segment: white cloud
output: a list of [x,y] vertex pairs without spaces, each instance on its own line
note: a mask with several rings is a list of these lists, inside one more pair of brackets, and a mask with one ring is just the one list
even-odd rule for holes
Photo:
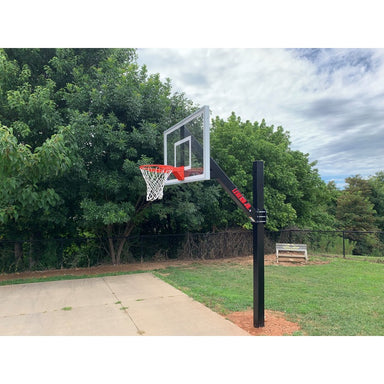
[[244,120],[259,121],[264,118],[268,124],[280,125],[291,134],[292,147],[310,155],[311,160],[318,160],[318,168],[324,179],[338,178],[356,174],[368,176],[383,169],[384,119],[384,66],[384,50],[356,49],[296,50],[270,49],[139,49],[139,63],[147,65],[150,72],[160,73],[163,78],[169,77],[172,81],[174,91],[182,92],[197,104],[210,106],[214,116],[219,116],[226,119],[233,111]]

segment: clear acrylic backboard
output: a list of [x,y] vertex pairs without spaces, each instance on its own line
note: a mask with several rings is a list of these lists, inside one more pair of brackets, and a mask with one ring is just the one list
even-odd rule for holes
[[210,114],[208,105],[200,109],[173,126],[164,132],[164,164],[176,167],[184,166],[184,180],[179,180],[172,174],[165,183],[165,185],[179,184],[210,179]]

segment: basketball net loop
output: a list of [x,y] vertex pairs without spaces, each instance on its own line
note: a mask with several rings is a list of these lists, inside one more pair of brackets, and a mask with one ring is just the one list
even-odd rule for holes
[[144,165],[140,166],[141,172],[145,180],[147,187],[147,192],[146,201],[152,201],[163,198],[164,185],[171,173],[174,173],[175,177],[179,180],[184,180],[184,167],[175,167],[164,165],[153,164],[151,165]]

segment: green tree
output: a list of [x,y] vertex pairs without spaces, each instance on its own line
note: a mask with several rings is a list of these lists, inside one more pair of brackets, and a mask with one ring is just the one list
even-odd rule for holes
[[337,187],[335,181],[334,182],[333,180],[328,182],[327,187],[328,193],[330,197],[327,203],[327,212],[334,218],[336,217],[337,201],[339,197],[342,192]]
[[[294,225],[315,227],[328,226],[332,219],[326,212],[326,204],[330,197],[325,184],[314,167],[315,163],[310,163],[307,154],[291,150],[290,145],[289,134],[280,127],[268,126],[264,120],[260,123],[243,122],[233,113],[226,121],[217,117],[213,122],[211,141],[212,155],[218,163],[248,199],[252,199],[252,163],[256,160],[263,160],[265,169],[265,204],[268,214],[267,229],[275,230]],[[243,225],[246,219],[238,211],[233,215],[233,205],[229,206],[228,199],[223,198],[223,208],[225,209],[228,223],[234,220]]]
[[[43,68],[37,72],[38,65],[47,59],[46,50],[41,50],[43,58],[41,60],[37,60],[37,50],[32,50],[29,55],[27,50],[21,49],[18,56],[23,57],[23,53],[28,57],[34,57],[36,61],[32,61],[30,65],[26,64],[23,60],[19,62],[15,59],[11,61],[4,50],[0,50],[0,122],[11,129],[18,140],[28,144],[33,149],[42,145],[46,139],[57,133],[59,128],[65,124],[59,112],[54,98],[55,94],[55,82],[41,74]],[[18,50],[12,50],[12,52],[18,52]]]
[[215,231],[228,225],[225,218],[225,212],[222,212],[220,204],[222,188],[216,181],[203,181],[167,187],[162,201],[152,204],[147,223],[143,227],[143,231],[150,233],[174,233],[197,232],[206,232]]
[[357,193],[361,194],[364,198],[370,198],[372,194],[372,189],[370,184],[368,180],[363,179],[360,175],[357,175],[346,178],[345,181],[347,185],[345,189],[347,192],[352,194]]
[[54,209],[61,203],[61,199],[54,189],[49,187],[47,182],[51,177],[56,177],[66,171],[70,166],[71,162],[69,154],[65,144],[66,138],[65,129],[49,138],[39,147],[32,151],[30,146],[18,142],[11,129],[4,126],[0,128],[0,178],[1,182],[0,195],[0,227],[3,234],[15,240],[15,257],[16,267],[22,257],[21,240],[25,237],[26,231],[31,232],[31,228],[37,228],[54,220]]
[[370,200],[373,204],[376,212],[376,221],[377,225],[381,231],[384,231],[384,172],[380,171],[373,176],[368,179],[369,184],[371,189]]
[[340,228],[348,231],[369,232],[363,235],[356,233],[347,234],[349,239],[358,242],[353,252],[357,254],[371,254],[374,248],[378,245],[375,234],[370,234],[371,231],[378,231],[376,224],[376,212],[374,208],[374,204],[370,201],[371,189],[368,181],[361,178],[358,174],[357,176],[346,178],[347,185],[340,195],[337,201],[336,216]]
[[372,203],[360,193],[354,193],[344,192],[338,199],[336,217],[339,222],[340,226],[346,230],[353,231],[372,231],[377,230],[375,223],[375,211]]
[[342,227],[347,230],[356,231],[372,231],[377,230],[376,221],[376,212],[374,208],[374,204],[369,200],[372,196],[372,189],[368,180],[363,179],[359,174],[345,179],[347,185],[343,191],[341,192],[337,201],[336,217]]
[[[65,124],[58,110],[55,100],[55,83],[45,75],[44,68],[52,56],[53,50],[0,50],[0,118],[2,149],[0,160],[2,169],[0,209],[2,214],[1,221],[1,235],[16,240],[46,236],[55,236],[57,230],[66,225],[66,217],[63,210],[64,204],[63,197],[53,185],[70,167],[69,147],[73,145],[70,128]],[[16,259],[20,262],[21,254],[20,243],[16,243]]]
[[108,238],[108,246],[113,264],[119,264],[127,238],[148,216],[149,203],[145,201],[146,187],[138,165],[162,162],[162,132],[187,113],[189,104],[178,95],[172,97],[170,82],[162,83],[157,75],[147,75],[145,68],[140,68],[134,63],[119,62],[112,54],[107,60],[99,63],[92,76],[86,75],[77,79],[76,87],[67,86],[66,100],[71,111],[70,124],[75,131],[80,160],[84,174],[80,189],[82,216],[82,223],[87,228],[91,228],[96,233],[105,233]]
[[0,51],[0,122],[11,129],[15,138],[20,145],[26,145],[33,153],[65,126],[73,133],[74,141],[68,148],[72,162],[70,172],[45,179],[45,184],[61,198],[58,216],[65,217],[60,228],[56,228],[56,234],[73,234],[75,230],[86,230],[98,235],[107,235],[109,250],[113,263],[119,263],[126,236],[149,216],[150,212],[145,197],[145,184],[139,170],[139,164],[162,161],[162,132],[194,109],[193,104],[181,94],[171,94],[170,80],[162,82],[159,75],[149,75],[145,67],[138,67],[135,49],[7,49]]

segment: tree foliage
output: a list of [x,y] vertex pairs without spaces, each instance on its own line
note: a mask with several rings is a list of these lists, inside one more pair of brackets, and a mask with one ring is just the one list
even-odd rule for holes
[[38,212],[42,215],[47,215],[60,199],[56,192],[51,188],[47,187],[45,183],[51,176],[57,176],[68,168],[70,164],[70,159],[66,155],[66,150],[62,133],[53,135],[50,139],[46,140],[42,146],[36,148],[33,152],[29,145],[18,143],[16,137],[13,135],[12,130],[6,127],[0,127],[0,150],[2,154],[2,160],[0,164],[0,177],[2,181],[1,195],[0,222],[4,225],[10,225],[20,221],[27,221],[31,222],[31,218]]
[[[170,81],[162,82],[159,75],[149,75],[145,67],[139,67],[136,62],[136,51],[129,49],[48,49],[18,50],[10,49],[0,51],[0,96],[1,100],[0,121],[13,136],[12,143],[18,148],[19,158],[30,150],[43,158],[53,142],[60,138],[69,145],[58,148],[60,162],[51,161],[42,168],[46,171],[63,167],[65,155],[72,160],[69,172],[47,176],[44,180],[48,193],[47,198],[62,202],[62,212],[66,218],[57,232],[66,233],[82,230],[90,231],[96,235],[106,234],[109,239],[109,252],[114,263],[119,263],[126,236],[143,221],[148,205],[145,201],[145,184],[141,176],[138,166],[145,163],[161,162],[162,132],[192,111],[193,104],[182,95],[178,94],[171,95]],[[26,174],[19,172],[18,177],[25,186],[30,184]],[[12,212],[4,198],[1,202],[4,212]],[[34,202],[35,195],[30,195],[30,204]],[[20,221],[17,212],[13,218]],[[56,157],[56,151],[48,155]]]
[[[373,249],[379,246],[378,241],[375,234],[369,233],[379,231],[378,222],[377,212],[374,208],[375,206],[371,199],[376,200],[372,193],[372,182],[364,179],[359,175],[352,177],[346,178],[347,185],[340,195],[337,201],[336,216],[340,227],[344,230],[362,232],[368,232],[362,240],[360,233],[352,233],[347,236],[352,240],[358,240],[358,246],[355,246],[354,253],[359,254],[371,254]],[[373,183],[377,182],[377,178]]]
[[384,231],[384,171],[381,171],[372,176],[367,180],[371,189],[371,194],[370,192],[369,198],[374,207],[374,209],[376,212],[376,224],[381,231]]
[[[353,177],[349,177],[345,180],[347,184],[344,190],[341,192],[337,201],[336,217],[343,229],[354,231],[377,231],[378,229],[377,225],[376,225],[378,217],[375,208],[374,200],[378,203],[376,196],[373,195],[372,185],[375,185],[377,193],[381,190],[384,184],[379,182],[377,177],[366,180],[359,175]],[[377,204],[379,208],[381,206]]]
[[325,184],[314,167],[315,163],[309,163],[308,155],[291,149],[289,135],[282,127],[268,126],[264,120],[260,123],[243,122],[233,113],[226,121],[217,117],[213,122],[213,128],[211,139],[213,156],[238,187],[251,199],[252,195],[252,163],[256,160],[264,160],[265,189],[265,204],[268,214],[267,228],[275,230],[294,225],[304,227],[325,226],[329,224],[331,220],[326,212],[325,206],[330,197]]

